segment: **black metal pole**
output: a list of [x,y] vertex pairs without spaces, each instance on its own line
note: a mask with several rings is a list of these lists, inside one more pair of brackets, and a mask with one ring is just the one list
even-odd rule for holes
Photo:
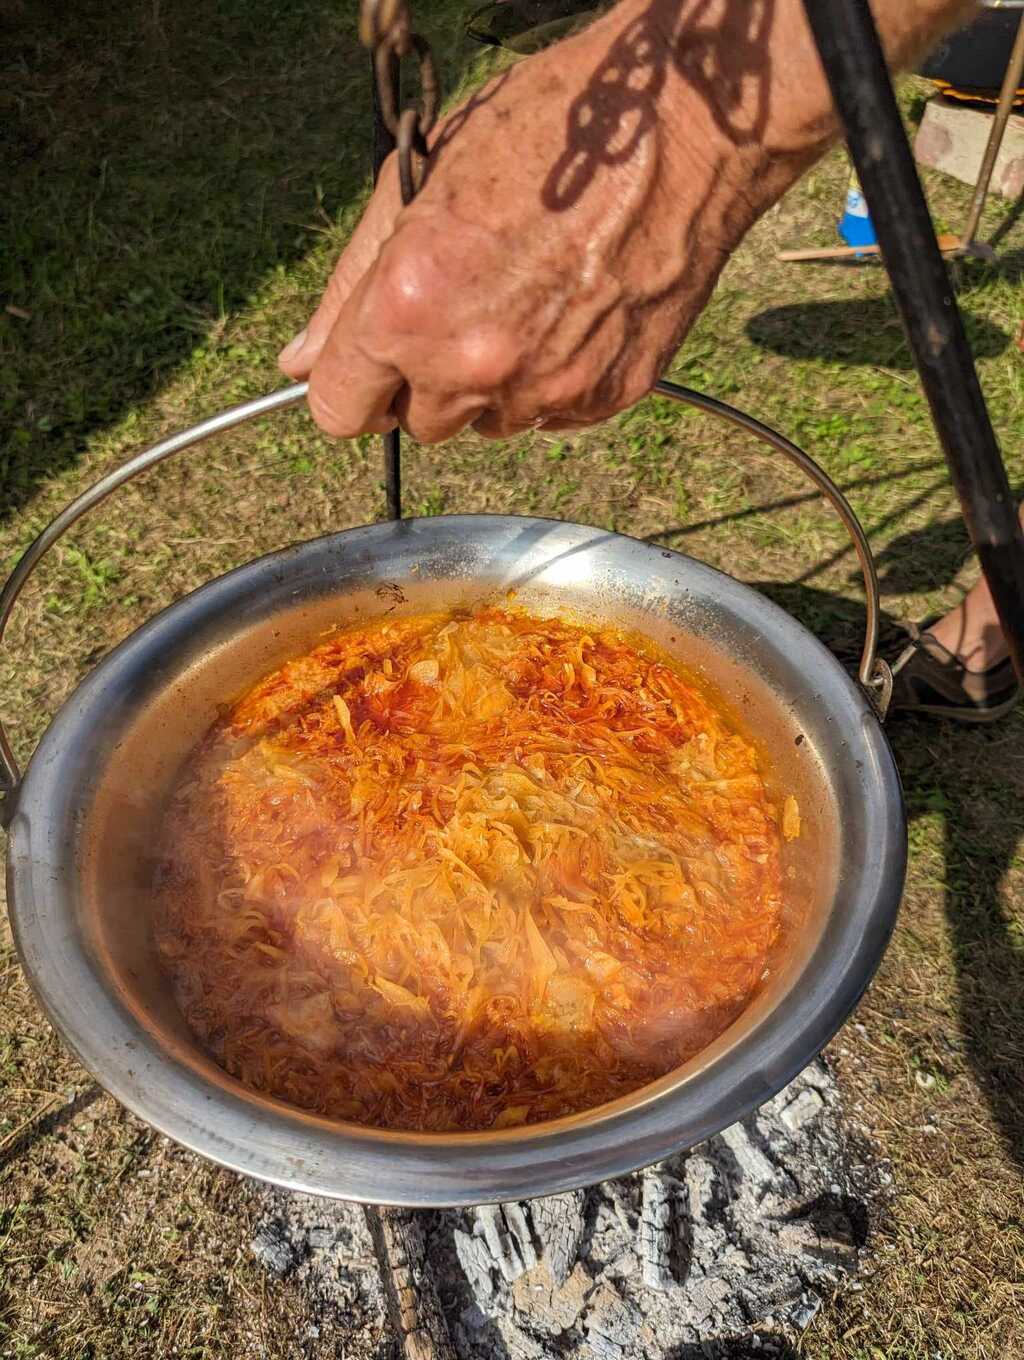
[[[390,520],[401,520],[401,434],[397,429],[386,434],[382,438],[384,453],[387,515]],[[373,177],[375,184],[386,159],[395,148],[395,140],[383,120],[379,101],[375,69],[371,59],[371,82],[373,94]],[[396,58],[392,58],[392,85],[397,90],[400,77],[400,64]]]
[[805,8],[865,196],[922,383],[961,504],[964,519],[992,594],[1019,677],[1024,681],[1024,541],[1001,455],[987,410],[947,269],[938,248],[934,231],[867,0],[804,0]]

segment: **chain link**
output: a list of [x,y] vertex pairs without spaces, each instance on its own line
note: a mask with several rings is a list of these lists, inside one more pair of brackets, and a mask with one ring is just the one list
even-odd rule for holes
[[[410,202],[422,185],[422,167],[416,168],[416,158],[425,159],[428,154],[427,138],[436,123],[440,102],[440,84],[436,65],[428,41],[412,30],[412,20],[406,0],[360,0],[359,39],[373,54],[379,105],[383,122],[397,144],[402,197],[405,204]],[[401,108],[401,61],[413,56],[418,65],[421,94],[420,105]]]

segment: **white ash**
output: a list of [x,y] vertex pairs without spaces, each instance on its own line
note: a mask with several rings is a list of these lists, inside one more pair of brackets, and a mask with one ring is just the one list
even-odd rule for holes
[[[587,1190],[526,1203],[421,1214],[427,1254],[459,1360],[695,1360],[718,1356],[787,1354],[785,1338],[805,1328],[837,1285],[856,1272],[866,1224],[865,1188],[875,1180],[869,1167],[852,1166],[843,1135],[836,1082],[820,1059],[755,1114],[693,1150],[646,1170]],[[315,1318],[334,1308],[330,1348],[313,1349],[310,1355],[373,1355],[382,1326],[383,1302],[376,1264],[361,1208],[267,1191],[268,1212],[252,1246],[269,1271],[294,1278],[308,1293]]]
[[392,1347],[384,1334],[384,1297],[370,1234],[361,1207],[263,1186],[257,1190],[266,1207],[250,1248],[272,1276],[289,1278],[301,1290],[307,1302],[307,1323],[304,1335],[295,1338],[298,1352],[312,1360],[335,1355],[387,1357]]

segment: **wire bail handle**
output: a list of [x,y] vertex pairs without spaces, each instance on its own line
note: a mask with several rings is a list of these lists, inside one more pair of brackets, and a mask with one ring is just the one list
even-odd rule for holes
[[[414,156],[424,161],[428,154],[427,137],[436,124],[441,97],[439,76],[431,48],[426,39],[412,30],[411,14],[406,0],[360,0],[359,41],[372,52],[380,112],[385,125],[397,144],[402,201],[407,207],[422,186],[423,170],[415,165]],[[418,63],[421,92],[420,106],[401,107],[401,61],[414,55]]]
[[[308,383],[299,383],[232,407],[139,452],[101,478],[65,507],[27,548],[0,592],[0,643],[21,592],[42,558],[81,517],[107,499],[117,489],[175,454],[255,418],[303,404],[308,394]],[[851,536],[863,574],[867,606],[867,621],[859,672],[860,682],[879,718],[883,720],[892,694],[892,674],[886,662],[877,655],[880,607],[878,578],[869,542],[849,502],[829,476],[803,450],[759,420],[719,400],[662,379],[653,390],[660,395],[724,419],[768,443],[800,469],[830,503]],[[3,723],[0,719],[0,827],[7,826],[12,816],[21,773]]]

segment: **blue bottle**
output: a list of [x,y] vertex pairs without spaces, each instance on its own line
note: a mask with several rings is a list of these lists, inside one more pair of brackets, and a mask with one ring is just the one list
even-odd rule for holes
[[838,233],[846,244],[853,247],[873,246],[877,245],[877,239],[866,201],[855,172],[851,170],[844,213],[838,224]]

